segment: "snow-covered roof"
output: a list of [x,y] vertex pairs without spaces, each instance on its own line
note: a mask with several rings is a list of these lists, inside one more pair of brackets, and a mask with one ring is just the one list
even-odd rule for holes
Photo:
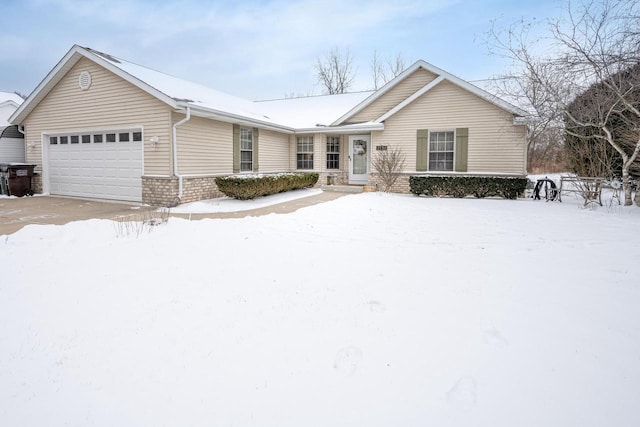
[[266,114],[281,123],[293,128],[299,129],[304,128],[312,128],[318,126],[328,126],[340,115],[345,113],[371,95],[373,91],[331,95],[314,96],[294,98],[256,101],[257,106]]
[[11,101],[17,105],[15,106],[17,106],[21,105],[24,100],[18,95],[14,93],[4,92],[0,91],[0,104],[4,104],[6,102]]
[[12,124],[8,121],[10,117],[17,108],[22,104],[24,100],[18,95],[14,93],[0,91],[0,130],[1,130]]
[[211,112],[236,116],[276,125],[279,124],[261,112],[254,102],[218,91],[205,86],[181,79],[146,67],[90,49],[85,50],[105,61],[130,76],[141,81],[175,101],[178,105],[186,106]]
[[[423,61],[418,61],[378,91],[368,91],[344,94],[257,101],[251,101],[231,95],[148,68],[89,48],[74,45],[9,119],[14,123],[20,123],[79,60],[84,57],[98,64],[177,110],[191,109],[192,114],[229,122],[246,124],[290,133],[297,132],[311,132],[321,129],[325,132],[342,130],[355,132],[384,128],[384,119],[413,101],[415,97],[410,97],[384,116],[371,122],[346,125],[342,125],[349,118],[373,102],[419,68],[424,68],[445,79],[519,116],[521,112],[515,107],[475,86]],[[425,93],[431,86],[423,88]]]

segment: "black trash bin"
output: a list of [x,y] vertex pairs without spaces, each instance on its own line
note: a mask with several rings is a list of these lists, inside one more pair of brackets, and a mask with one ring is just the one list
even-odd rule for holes
[[7,178],[7,182],[8,194],[14,196],[21,197],[28,194],[32,194],[31,189],[31,180],[35,166],[30,164],[11,164],[7,166],[7,171],[5,174]]

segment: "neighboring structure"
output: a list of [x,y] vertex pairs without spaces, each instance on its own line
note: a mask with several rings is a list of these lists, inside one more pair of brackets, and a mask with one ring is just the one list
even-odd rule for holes
[[23,102],[23,99],[15,93],[0,92],[0,163],[20,163],[25,161],[25,153],[24,136],[19,130],[18,125],[12,125],[8,120]]
[[26,161],[36,164],[41,177],[35,180],[37,190],[53,194],[136,201],[157,205],[191,201],[220,196],[213,178],[234,173],[305,171],[319,172],[322,185],[329,175],[336,184],[375,185],[376,177],[371,168],[371,159],[377,151],[400,146],[406,155],[405,170],[396,191],[408,191],[408,175],[429,173],[525,175],[526,171],[526,127],[520,120],[524,112],[476,87],[424,61],[418,61],[378,91],[253,102],[230,96],[81,46],[73,46],[13,115],[12,122],[24,126],[28,146]]

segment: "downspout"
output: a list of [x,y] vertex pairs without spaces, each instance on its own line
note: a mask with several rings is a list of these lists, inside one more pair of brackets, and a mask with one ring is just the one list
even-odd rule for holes
[[178,167],[177,148],[177,127],[189,121],[191,117],[191,111],[190,107],[187,107],[186,117],[173,125],[172,134],[173,142],[172,140],[173,154],[173,171],[174,175],[178,178],[179,183],[179,187],[178,202],[179,203],[183,195],[183,177],[179,173]]

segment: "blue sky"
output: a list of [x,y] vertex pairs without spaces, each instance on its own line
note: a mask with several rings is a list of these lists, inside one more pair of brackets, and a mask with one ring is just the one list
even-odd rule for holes
[[375,50],[382,59],[401,55],[407,64],[422,59],[469,81],[487,78],[504,70],[507,64],[498,58],[489,56],[481,40],[495,18],[506,25],[520,18],[543,20],[560,14],[562,0],[432,0],[396,1],[332,0],[273,1],[137,0],[1,0],[0,11],[3,21],[0,31],[0,90],[29,94],[74,44],[90,47],[136,63],[235,95],[251,99],[281,98],[288,94],[322,94],[322,87],[317,84],[314,67],[317,58],[323,56],[333,48],[349,49],[358,75],[350,90],[372,89],[370,62]]

